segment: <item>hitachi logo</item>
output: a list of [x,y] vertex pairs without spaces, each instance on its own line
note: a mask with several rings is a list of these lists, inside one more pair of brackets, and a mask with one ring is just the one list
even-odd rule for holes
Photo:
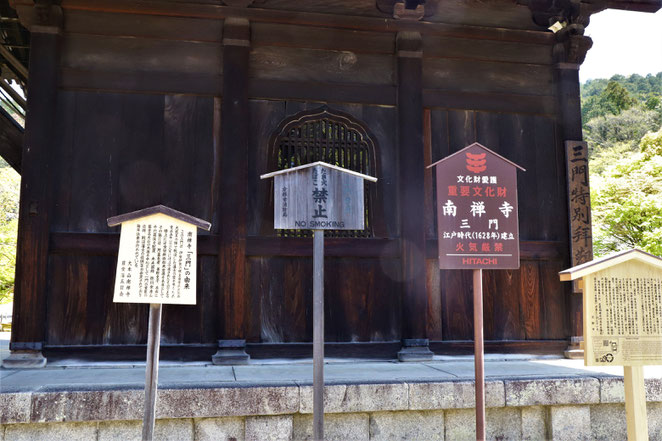
[[497,258],[482,258],[472,257],[468,257],[466,258],[462,258],[462,264],[471,265],[478,265],[476,264],[485,265],[497,265]]

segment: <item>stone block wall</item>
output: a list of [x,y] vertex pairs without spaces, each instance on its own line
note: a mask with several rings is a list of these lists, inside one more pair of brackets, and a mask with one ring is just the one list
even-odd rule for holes
[[[450,441],[475,439],[473,382],[449,381],[436,383],[344,384],[328,385],[325,390],[325,433],[327,441],[369,440],[380,441],[393,440]],[[488,381],[486,389],[487,415],[487,439],[492,440],[623,440],[627,439],[622,378],[569,377],[567,378]],[[183,441],[228,440],[237,441],[312,440],[312,390],[311,386],[286,385],[282,386],[228,387],[193,389],[165,389],[159,391],[155,439]],[[0,441],[36,440],[61,441],[128,441],[141,439],[142,390],[93,390],[79,391],[0,394]],[[650,441],[662,440],[662,380],[647,380],[647,391]]]

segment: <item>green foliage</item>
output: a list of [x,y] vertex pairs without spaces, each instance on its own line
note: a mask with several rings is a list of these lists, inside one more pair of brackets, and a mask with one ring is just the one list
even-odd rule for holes
[[597,257],[618,250],[636,247],[657,255],[662,255],[662,128],[659,132],[646,135],[641,142],[641,152],[631,154],[614,161],[613,157],[618,155],[617,152],[606,150],[595,156],[591,161],[590,167],[601,170],[602,174],[591,174],[591,197],[593,220],[594,252]]
[[645,110],[639,107],[635,107],[624,111],[616,115],[609,115],[591,119],[585,126],[584,133],[591,152],[595,152],[613,148],[616,144],[627,143],[632,151],[637,151],[637,147],[641,139],[646,133],[657,129],[661,125],[660,116],[657,112],[650,110]]
[[13,298],[15,263],[17,236],[20,176],[4,161],[1,161],[0,166],[0,303],[5,303]]

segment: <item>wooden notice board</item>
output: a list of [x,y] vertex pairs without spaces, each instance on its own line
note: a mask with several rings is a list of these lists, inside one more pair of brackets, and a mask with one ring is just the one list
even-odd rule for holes
[[517,168],[525,170],[478,143],[474,143],[428,167],[436,167],[438,243],[439,251],[439,265],[441,269],[519,269],[519,238],[517,188]]
[[561,273],[561,280],[583,279],[584,330],[585,348],[585,364],[591,366],[617,365],[622,366],[662,365],[662,259],[639,250],[630,250],[592,261]]
[[363,230],[365,215],[364,179],[375,182],[376,178],[321,162],[317,162],[262,175],[262,179],[274,177],[274,229],[335,230]]
[[208,223],[168,208],[159,206],[109,219],[110,226],[122,224],[113,302],[120,303],[179,304],[196,305],[196,259],[197,227],[209,229]]

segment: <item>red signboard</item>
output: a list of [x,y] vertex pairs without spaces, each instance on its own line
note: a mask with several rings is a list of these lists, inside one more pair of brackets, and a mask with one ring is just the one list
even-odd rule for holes
[[439,254],[439,264],[441,269],[519,269],[519,241],[516,168],[524,169],[477,143],[475,143],[429,166],[436,167],[437,213]]

